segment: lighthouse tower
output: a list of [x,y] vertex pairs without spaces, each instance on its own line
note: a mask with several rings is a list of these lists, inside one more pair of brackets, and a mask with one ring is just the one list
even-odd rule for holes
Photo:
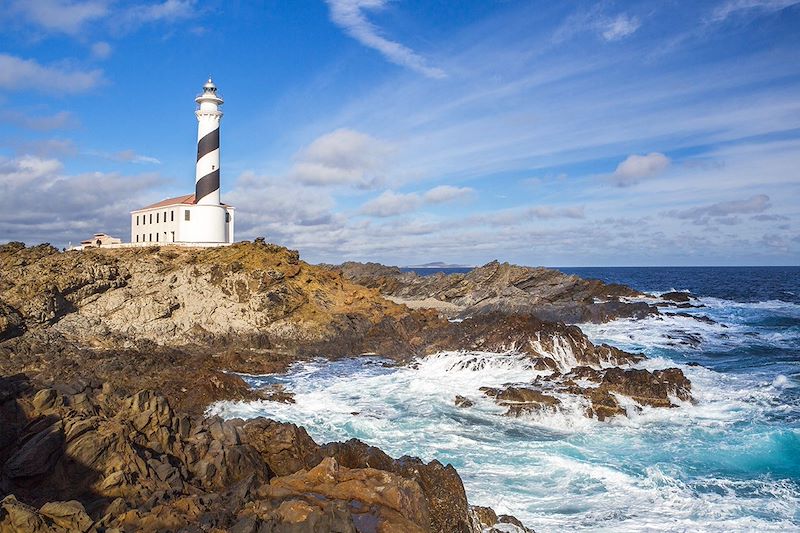
[[197,152],[195,167],[195,189],[193,194],[168,199],[131,212],[131,243],[183,243],[200,246],[215,246],[233,243],[234,237],[234,207],[221,203],[220,192],[220,123],[223,113],[220,108],[224,101],[217,93],[217,88],[210,77],[203,87],[203,92],[194,99],[198,105],[195,114],[198,121]]
[[198,121],[198,130],[197,153],[195,180],[195,200],[198,205],[220,205],[220,123],[223,113],[218,107],[225,101],[217,94],[217,88],[210,77],[203,87],[203,93],[194,100],[200,105],[195,113]]

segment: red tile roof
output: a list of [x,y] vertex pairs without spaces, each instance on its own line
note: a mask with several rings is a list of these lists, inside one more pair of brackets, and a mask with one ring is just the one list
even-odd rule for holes
[[[176,205],[192,205],[196,204],[194,194],[191,194],[182,196],[166,199],[148,206],[131,211],[133,212],[151,209],[171,206]],[[219,204],[225,207],[230,207],[228,204],[223,203]]]
[[138,209],[137,210],[142,210],[163,207],[167,206],[183,204],[190,205],[195,204],[195,194],[190,194],[177,197],[166,199],[151,205]]

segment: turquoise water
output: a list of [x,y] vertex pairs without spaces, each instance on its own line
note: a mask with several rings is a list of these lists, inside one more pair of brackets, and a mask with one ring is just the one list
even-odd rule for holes
[[[705,269],[596,269],[578,274],[626,283],[646,291],[692,290],[706,307],[689,311],[714,318],[716,325],[678,316],[580,326],[592,339],[647,353],[652,358],[639,366],[646,368],[681,367],[692,381],[696,403],[665,410],[647,409],[605,424],[584,417],[579,399],[564,398],[564,413],[513,420],[478,391],[478,387],[529,381],[540,373],[530,368],[525,358],[508,354],[441,353],[408,367],[385,366],[378,358],[356,358],[334,362],[318,361],[295,366],[287,376],[248,376],[253,386],[280,381],[296,393],[296,405],[261,402],[216,404],[210,411],[229,417],[267,416],[304,425],[318,442],[357,437],[396,456],[408,454],[452,463],[462,476],[471,502],[516,515],[538,531],[588,530],[602,531],[800,531],[800,302],[796,299],[800,269],[723,271],[724,275]],[[475,407],[460,410],[452,404],[456,393],[475,400]]]

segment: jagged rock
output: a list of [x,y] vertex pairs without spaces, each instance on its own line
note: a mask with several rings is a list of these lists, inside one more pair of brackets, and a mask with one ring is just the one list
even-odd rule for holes
[[3,464],[3,473],[10,478],[27,478],[45,474],[51,470],[63,451],[64,439],[63,424],[60,420],[52,421],[45,419],[39,419],[27,429],[27,433],[32,436]]
[[454,401],[455,406],[465,408],[474,406],[474,402],[467,398],[456,394]]
[[311,468],[320,462],[323,456],[318,445],[311,438],[305,430],[293,424],[284,424],[262,418],[258,418],[246,422],[242,427],[246,442],[257,450],[273,475],[283,476],[292,474],[303,469]]
[[488,528],[495,525],[498,519],[497,515],[493,509],[489,507],[475,506],[473,504],[470,508],[482,529],[484,528]]
[[0,300],[0,341],[20,335],[24,332],[25,326],[23,318],[17,309],[14,308]]
[[430,527],[432,531],[459,533],[472,533],[472,520],[463,484],[455,469],[450,465],[443,465],[435,460],[426,464],[417,458],[405,457],[394,460],[379,449],[365,444],[354,438],[344,443],[330,443],[322,446],[322,453],[336,459],[339,464],[351,468],[376,468],[394,473],[415,481],[420,485],[428,505],[431,520]]
[[533,529],[528,528],[521,523],[518,519],[513,516],[503,514],[498,517],[498,523],[504,524],[508,524],[512,525],[516,527],[520,533],[535,533]]
[[606,390],[616,392],[630,397],[640,404],[655,407],[673,407],[670,397],[675,397],[685,401],[691,401],[691,384],[680,369],[674,368],[652,371],[633,369],[625,370],[618,368],[612,368],[605,371],[600,387]]
[[[353,500],[360,502],[367,508],[375,506],[380,510],[376,515],[379,531],[391,527],[398,531],[419,532],[427,531],[430,521],[427,503],[418,484],[400,476],[372,468],[354,469],[339,466],[334,458],[329,457],[324,459],[315,467],[308,471],[303,470],[288,476],[273,478],[270,482],[271,486],[286,489],[298,493],[309,493],[318,494],[329,499],[347,502]],[[387,508],[402,516],[402,521],[393,513],[379,512]],[[393,522],[390,526],[383,522]]]
[[603,322],[623,317],[639,318],[659,312],[655,307],[643,302],[622,301],[620,297],[637,297],[645,295],[622,285],[606,284],[596,280],[587,280],[551,269],[524,267],[493,261],[463,274],[439,274],[423,276],[378,264],[347,262],[341,265],[327,267],[341,272],[344,277],[361,285],[375,288],[395,301],[416,308],[432,308],[451,317],[466,317],[489,313],[518,314],[531,314],[543,320],[573,322]]
[[689,293],[677,291],[673,291],[671,292],[667,292],[660,295],[661,299],[677,303],[686,303],[690,302],[693,298]]
[[538,390],[530,388],[509,386],[503,389],[483,387],[480,390],[488,396],[494,398],[497,404],[508,408],[505,416],[511,416],[518,417],[525,413],[540,412],[555,412],[561,404],[560,400],[553,396],[545,394]]
[[[452,467],[407,457],[396,460],[361,442],[333,443],[320,448],[301,428],[264,419],[249,422],[187,416],[174,411],[165,397],[143,389],[124,398],[107,383],[85,380],[61,387],[64,392],[3,384],[3,388],[13,392],[0,403],[0,425],[13,437],[0,448],[0,456],[13,457],[0,469],[0,486],[9,494],[0,505],[0,531],[133,531],[182,530],[194,527],[209,530],[294,532],[303,531],[335,531],[355,533],[361,531],[474,533],[461,479]],[[61,435],[60,446],[51,447],[51,435]],[[6,406],[11,403],[21,406],[24,416]],[[26,476],[16,475],[23,468]]]
[[286,389],[282,384],[275,384],[255,390],[256,394],[262,399],[282,403],[295,403],[294,394]]
[[42,516],[38,513],[36,509],[17,500],[12,494],[4,498],[0,503],[0,530],[4,533],[48,533],[52,531]]
[[65,502],[50,502],[46,503],[40,508],[39,513],[48,518],[56,525],[68,531],[84,533],[90,530],[94,522],[87,514],[83,505],[79,502],[74,500]]

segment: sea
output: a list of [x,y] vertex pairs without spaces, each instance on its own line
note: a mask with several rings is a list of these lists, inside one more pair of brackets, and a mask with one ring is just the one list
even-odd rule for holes
[[[564,272],[630,286],[646,292],[689,291],[701,307],[679,311],[711,318],[714,323],[677,315],[578,325],[595,342],[604,342],[649,356],[639,367],[650,369],[678,367],[691,379],[695,401],[670,409],[629,409],[629,417],[617,417],[606,423],[584,417],[579,399],[559,413],[510,419],[478,387],[530,381],[540,374],[515,354],[445,352],[396,367],[377,357],[357,357],[332,362],[317,360],[295,365],[286,375],[244,376],[253,387],[280,382],[295,393],[296,404],[265,402],[220,402],[208,411],[228,418],[265,416],[303,425],[317,442],[358,438],[395,456],[411,455],[453,464],[461,475],[470,502],[516,516],[538,532],[573,531],[639,532],[644,531],[800,531],[800,267],[698,267],[694,268],[563,268]],[[457,393],[476,402],[472,408],[457,408],[452,400]]]

